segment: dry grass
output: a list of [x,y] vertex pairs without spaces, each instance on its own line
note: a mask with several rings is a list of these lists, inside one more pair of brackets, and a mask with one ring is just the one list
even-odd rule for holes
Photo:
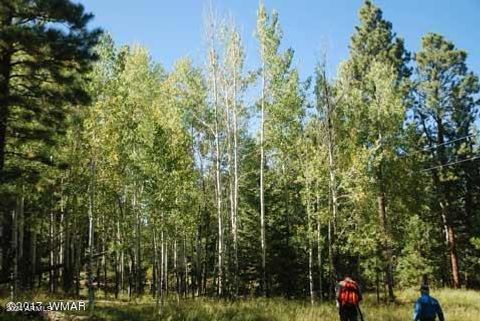
[[[213,300],[215,299],[190,299],[178,302],[173,298],[167,302],[161,316],[156,314],[154,301],[149,297],[145,297],[139,300],[129,302],[119,301],[99,300],[96,305],[95,320],[107,320],[118,321],[122,320],[143,321],[155,320],[176,321],[326,321],[339,320],[334,303],[328,302],[311,306],[307,301],[287,300],[279,298],[267,299],[257,299],[239,300],[235,302]],[[432,291],[432,295],[439,299],[442,305],[448,321],[480,321],[480,292],[465,290],[437,289]],[[406,290],[398,293],[398,302],[394,304],[377,304],[374,297],[367,295],[365,301],[362,305],[362,310],[366,321],[406,321],[412,319],[413,304],[418,294],[415,290]],[[13,320],[12,315],[6,320]],[[67,315],[64,320],[71,319]],[[47,300],[47,297],[42,297],[42,300]]]

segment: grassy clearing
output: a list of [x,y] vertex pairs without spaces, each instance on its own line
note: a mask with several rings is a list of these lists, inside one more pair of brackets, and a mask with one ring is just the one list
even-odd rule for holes
[[[102,300],[97,302],[94,320],[124,321],[128,320],[137,321],[159,320],[172,321],[307,321],[327,321],[338,320],[337,311],[334,304],[329,302],[312,306],[306,301],[287,300],[278,298],[268,299],[250,299],[233,302],[210,299],[192,299],[184,300],[178,303],[174,300],[168,301],[161,316],[156,315],[154,302],[150,298],[144,297],[143,299],[129,302],[120,300],[116,301]],[[461,290],[440,289],[432,291],[432,295],[439,299],[443,307],[448,321],[480,321],[480,292]],[[388,305],[376,303],[373,295],[367,295],[362,307],[366,321],[406,321],[412,319],[413,304],[417,296],[417,291],[411,290],[407,290],[398,293],[398,303]],[[73,313],[64,320],[73,320],[79,315],[86,315],[86,313]],[[11,315],[7,320],[13,320]],[[16,320],[25,320],[21,317]],[[41,300],[47,300],[43,296]]]

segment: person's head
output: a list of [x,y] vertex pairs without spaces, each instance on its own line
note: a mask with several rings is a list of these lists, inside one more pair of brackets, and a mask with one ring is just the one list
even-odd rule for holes
[[344,275],[344,280],[351,281],[352,281],[352,279],[351,275],[347,273],[347,274]]
[[420,288],[421,295],[422,294],[429,294],[429,288],[428,284],[422,284]]

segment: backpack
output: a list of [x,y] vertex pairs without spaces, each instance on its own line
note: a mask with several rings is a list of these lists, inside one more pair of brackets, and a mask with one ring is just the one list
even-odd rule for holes
[[341,305],[354,306],[358,305],[359,301],[360,301],[358,285],[353,281],[345,280],[341,282],[341,283],[339,295],[339,302]]

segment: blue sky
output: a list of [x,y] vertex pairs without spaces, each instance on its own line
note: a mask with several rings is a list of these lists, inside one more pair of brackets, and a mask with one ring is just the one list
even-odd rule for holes
[[[117,44],[141,44],[149,49],[154,60],[161,63],[169,70],[177,59],[187,56],[199,64],[204,62],[203,22],[205,9],[209,2],[201,0],[79,0],[88,10],[96,15],[92,25],[101,27],[112,34]],[[284,35],[283,46],[295,49],[295,62],[304,78],[313,74],[314,66],[324,47],[327,53],[330,77],[334,75],[339,63],[348,57],[348,45],[355,26],[358,22],[358,11],[364,0],[264,0],[268,10],[278,10]],[[408,50],[415,51],[419,48],[422,35],[428,32],[438,32],[469,53],[468,64],[471,69],[480,75],[480,0],[376,0],[375,2],[383,11],[385,18],[393,23],[393,30],[404,39]],[[219,13],[232,16],[241,29],[247,52],[247,67],[257,67],[258,58],[257,45],[254,33],[258,0],[212,0],[213,5]]]

